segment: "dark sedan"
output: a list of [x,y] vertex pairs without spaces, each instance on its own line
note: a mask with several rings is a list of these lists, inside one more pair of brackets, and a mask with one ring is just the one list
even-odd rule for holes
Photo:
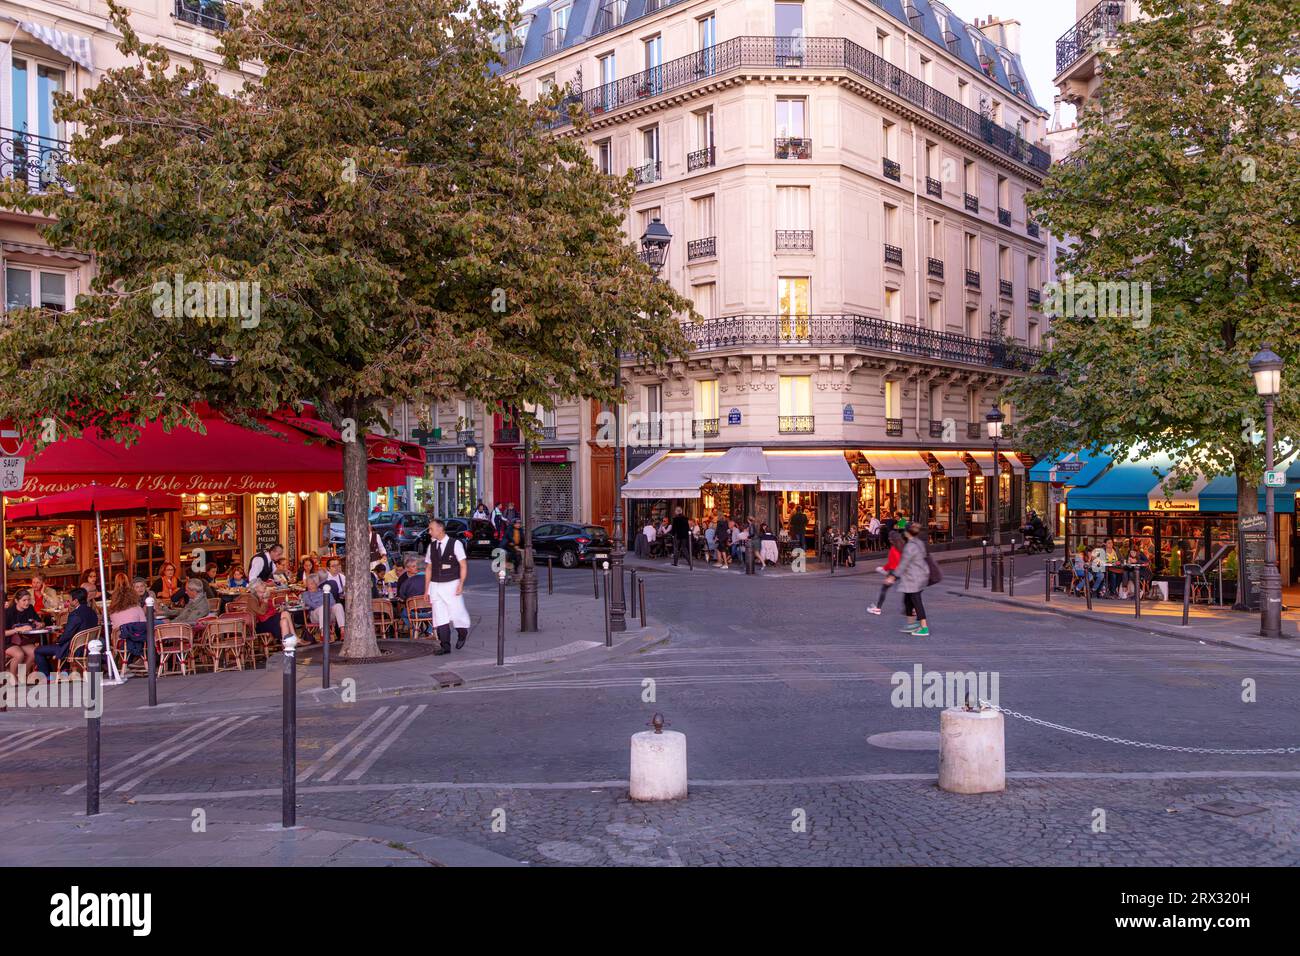
[[535,557],[544,560],[548,557],[558,558],[561,567],[572,568],[584,563],[608,560],[611,548],[611,542],[604,528],[600,526],[571,523],[542,523],[532,532],[532,544]]

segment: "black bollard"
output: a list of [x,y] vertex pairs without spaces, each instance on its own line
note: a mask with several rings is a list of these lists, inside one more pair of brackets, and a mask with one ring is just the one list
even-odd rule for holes
[[157,656],[155,638],[156,619],[155,598],[151,591],[146,598],[146,652],[148,671],[148,706],[152,707],[157,705]]
[[1053,586],[1053,578],[1055,567],[1055,559],[1048,559],[1045,574],[1045,603],[1050,603]]
[[981,560],[982,564],[981,577],[981,588],[988,588],[988,570],[987,547],[987,539],[981,540]]
[[553,594],[553,557],[548,557],[547,562],[547,594]]
[[1015,576],[1014,563],[1014,548],[1008,556],[1008,585],[1007,592],[1009,597],[1014,597]]
[[593,581],[593,595],[596,600],[600,600],[599,574],[596,562],[593,559],[592,563]]
[[1091,583],[1089,579],[1086,564],[1085,567],[1083,582],[1087,608],[1090,612],[1092,609],[1092,590]]
[[747,538],[745,552],[745,573],[752,576],[755,572],[754,565],[754,559],[753,542],[751,538]]
[[634,619],[637,615],[637,606],[638,608],[637,593],[638,570],[633,568],[630,572],[630,606],[629,613]]
[[[101,719],[98,715],[87,716],[87,759],[86,816],[97,815],[100,811],[100,762],[101,754],[100,741]],[[97,683],[102,690],[102,654],[103,642],[99,638],[89,641],[87,657],[86,681]]]
[[498,610],[497,661],[498,666],[504,665],[505,647],[505,619],[506,597],[506,576],[504,570],[498,576]]
[[610,610],[610,583],[611,577],[610,572],[607,567],[603,572],[604,582],[604,609],[605,643],[606,648],[612,647],[612,634]]
[[325,588],[323,597],[321,635],[322,647],[322,687],[326,689],[330,688],[330,646],[332,634],[332,613],[333,593],[331,588]]
[[1185,572],[1184,585],[1184,591],[1181,626],[1187,626],[1189,622],[1189,612],[1191,588],[1191,577],[1190,572]]
[[296,826],[296,635],[291,634],[283,641],[282,711],[282,827],[287,828]]
[[969,591],[970,587],[972,567],[973,555],[967,555],[966,570],[964,586],[964,590]]
[[1140,605],[1141,597],[1141,566],[1134,563],[1134,578],[1135,582],[1134,593],[1134,612],[1135,618],[1140,618],[1141,614],[1141,609]]
[[647,622],[646,607],[645,584],[644,578],[640,578],[637,582],[639,593],[639,606],[641,625],[642,628],[646,627]]

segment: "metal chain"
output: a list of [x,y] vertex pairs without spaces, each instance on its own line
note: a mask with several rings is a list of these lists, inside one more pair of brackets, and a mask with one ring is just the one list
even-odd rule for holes
[[1185,753],[1227,755],[1264,755],[1300,753],[1300,747],[1287,747],[1255,749],[1223,749],[1188,747],[1130,740],[1086,731],[1047,721],[981,700],[981,705],[1013,717],[1054,730],[1110,743],[1126,745],[1148,749]]

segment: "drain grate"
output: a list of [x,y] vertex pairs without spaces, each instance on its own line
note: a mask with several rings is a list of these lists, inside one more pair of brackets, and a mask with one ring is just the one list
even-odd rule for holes
[[1198,809],[1230,817],[1238,817],[1260,812],[1264,812],[1267,808],[1262,806],[1225,799],[1210,802],[1196,805]]

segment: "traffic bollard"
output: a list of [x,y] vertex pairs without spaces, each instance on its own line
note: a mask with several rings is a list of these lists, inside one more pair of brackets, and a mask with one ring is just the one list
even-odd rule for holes
[[1141,614],[1141,609],[1140,605],[1141,597],[1141,566],[1134,563],[1134,614],[1135,618],[1140,618]]
[[964,586],[964,590],[970,591],[970,589],[973,555],[967,555],[966,570]]
[[988,588],[988,574],[987,539],[981,540],[981,561],[982,565],[981,576],[981,588]]
[[1090,612],[1092,609],[1092,586],[1089,577],[1086,565],[1085,566],[1083,584],[1087,608]]
[[283,641],[282,719],[282,827],[289,828],[296,826],[296,652],[297,636],[292,633]]
[[553,594],[553,557],[548,557],[547,562],[547,594]]
[[610,604],[610,586],[611,576],[607,563],[603,572],[604,584],[604,609],[605,643],[606,648],[612,647],[612,634]]
[[638,605],[637,596],[638,570],[633,568],[629,573],[630,575],[630,616],[634,618],[637,616],[637,609]]
[[1056,563],[1055,559],[1048,559],[1045,571],[1045,603],[1050,603],[1053,586],[1053,579]]
[[505,643],[506,575],[503,568],[498,576],[498,604],[497,663],[498,667],[504,665]]
[[327,690],[330,686],[330,646],[332,634],[332,613],[333,593],[330,588],[325,588],[323,596],[321,629],[320,630],[322,646],[322,687]]
[[1008,583],[1007,592],[1009,597],[1014,597],[1015,578],[1014,557],[1014,550],[1008,555],[1007,570]]
[[595,600],[600,600],[599,574],[596,562],[593,559],[592,563],[593,581],[593,594]]
[[645,629],[647,622],[646,607],[645,584],[644,578],[639,578],[637,582],[639,593],[639,609],[640,613],[641,627]]
[[1191,588],[1191,576],[1190,572],[1185,572],[1184,583],[1184,590],[1182,614],[1182,618],[1181,622],[1182,626],[1187,626],[1189,622],[1189,612]]
[[[96,707],[90,710],[91,716],[87,717],[87,788],[86,816],[97,815],[100,811],[100,769],[101,752],[100,743],[101,719],[98,713],[102,708]],[[101,675],[103,642],[99,638],[89,641],[87,649],[87,670],[84,676],[86,681],[95,683],[102,689]]]
[[156,619],[155,598],[151,590],[146,597],[146,654],[148,669],[148,706],[152,707],[157,705],[157,656],[155,638]]

